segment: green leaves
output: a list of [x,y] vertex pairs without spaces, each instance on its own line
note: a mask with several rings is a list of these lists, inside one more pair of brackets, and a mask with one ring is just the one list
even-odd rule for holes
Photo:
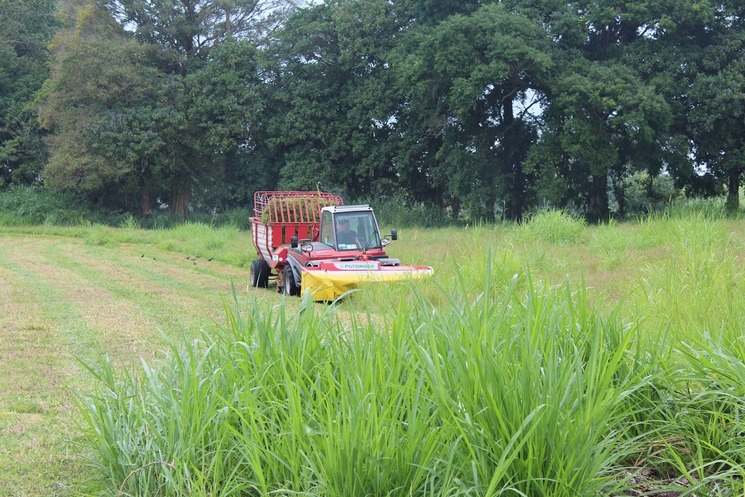
[[281,158],[280,187],[288,189],[320,189],[340,191],[351,197],[383,193],[389,181],[395,181],[391,155],[392,118],[400,99],[386,55],[394,44],[399,27],[389,13],[390,6],[384,1],[363,2],[355,1],[323,4],[301,11],[287,23],[275,48],[276,80],[270,105],[270,131],[274,154]]
[[[519,166],[535,135],[533,116],[527,109],[533,99],[540,99],[546,76],[553,63],[550,56],[550,43],[544,31],[532,20],[518,11],[510,11],[500,4],[488,3],[469,16],[453,15],[433,28],[423,28],[412,35],[414,50],[400,56],[398,69],[411,104],[401,109],[402,131],[416,137],[410,141],[427,140],[427,150],[433,152],[433,157],[410,157],[400,166],[422,170],[433,188],[443,184],[454,205],[462,205],[475,217],[493,218],[495,202],[506,206],[508,217],[519,217],[530,199],[526,197],[528,179]],[[428,131],[422,134],[422,126]]]
[[[44,176],[52,188],[77,192],[106,201],[111,206],[121,205],[121,198],[131,196],[136,199],[140,193],[146,177],[151,177],[162,167],[169,137],[166,131],[173,113],[165,102],[164,83],[159,73],[149,65],[145,48],[110,24],[102,23],[106,13],[89,6],[79,12],[75,29],[60,32],[53,43],[55,59],[52,75],[45,85],[41,99],[40,116],[45,128],[55,133],[50,140],[51,156]],[[143,205],[144,213],[149,212],[149,206]]]
[[[51,133],[52,157],[44,175],[53,188],[78,190],[110,206],[149,214],[154,205],[169,206],[174,213],[186,215],[190,208],[215,209],[220,203],[247,202],[251,195],[243,188],[268,187],[266,174],[242,188],[239,184],[253,173],[246,165],[254,155],[262,160],[260,112],[267,107],[260,87],[256,50],[246,37],[259,41],[289,7],[272,0],[257,1],[187,2],[114,0],[110,2],[85,3],[68,7],[75,27],[59,33],[54,43],[55,57],[52,76],[45,87],[40,114],[44,124]],[[231,35],[242,36],[244,41],[235,41]],[[201,186],[192,196],[195,183]],[[237,185],[225,187],[228,180]]]
[[606,494],[624,488],[619,472],[646,440],[632,439],[627,418],[656,408],[643,397],[653,380],[642,352],[632,361],[636,329],[622,327],[614,316],[604,319],[590,306],[586,292],[573,292],[567,285],[554,289],[498,274],[503,266],[488,258],[477,279],[466,277],[449,279],[456,287],[441,291],[445,306],[435,309],[419,295],[413,305],[396,307],[383,319],[353,315],[343,319],[332,306],[321,310],[307,298],[296,313],[282,305],[269,312],[254,305],[228,310],[229,329],[193,342],[172,343],[168,355],[153,365],[143,364],[139,374],[117,373],[108,361],[89,369],[98,381],[97,391],[79,399],[99,465],[115,486],[133,495],[203,493],[219,488],[218,494],[292,492],[326,496],[500,494],[569,496]]
[[[608,218],[610,184],[621,197],[624,177],[645,171],[653,178],[664,171],[692,193],[727,189],[736,205],[742,170],[742,88],[743,10],[738,2],[666,0],[574,2],[540,0],[495,2],[424,0],[333,0],[294,11],[293,3],[280,0],[218,0],[173,2],[169,0],[64,1],[60,10],[70,24],[51,44],[55,57],[50,77],[40,98],[42,123],[51,134],[52,155],[46,176],[53,187],[84,188],[93,197],[108,199],[141,197],[143,213],[151,208],[146,191],[179,212],[248,202],[257,188],[332,189],[353,197],[395,195],[418,202],[432,202],[468,219],[519,218],[545,200],[562,207],[572,205],[596,220]],[[3,183],[36,180],[45,151],[32,118],[32,95],[45,75],[45,43],[52,31],[47,0],[35,0],[31,10],[4,0],[0,8],[12,21],[2,25],[7,42],[0,46],[0,127],[0,155]]]
[[34,97],[48,75],[48,44],[57,25],[57,21],[54,17],[54,3],[47,0],[32,0],[24,3],[11,0],[0,0],[0,86],[0,188],[14,184],[38,184],[40,172],[46,159],[46,152],[33,108]]

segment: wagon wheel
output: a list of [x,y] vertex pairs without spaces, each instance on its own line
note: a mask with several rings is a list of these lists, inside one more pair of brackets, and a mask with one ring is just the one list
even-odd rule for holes
[[256,259],[252,261],[250,269],[250,283],[252,287],[268,288],[269,277],[271,270],[267,262],[263,259]]

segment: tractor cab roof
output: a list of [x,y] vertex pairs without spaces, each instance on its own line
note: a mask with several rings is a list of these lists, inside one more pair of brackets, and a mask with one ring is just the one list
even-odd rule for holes
[[357,205],[346,205],[328,206],[323,208],[322,210],[331,212],[332,213],[340,213],[360,211],[368,211],[372,212],[374,210],[367,204],[359,204]]

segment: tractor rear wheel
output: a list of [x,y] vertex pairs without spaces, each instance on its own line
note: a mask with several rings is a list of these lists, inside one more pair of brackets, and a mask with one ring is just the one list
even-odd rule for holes
[[268,288],[269,277],[271,270],[265,259],[256,259],[252,261],[250,269],[250,283],[252,287]]

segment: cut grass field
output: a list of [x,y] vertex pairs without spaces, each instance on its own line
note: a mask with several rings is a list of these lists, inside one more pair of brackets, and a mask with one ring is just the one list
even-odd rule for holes
[[0,490],[1,496],[80,495],[84,489],[100,486],[84,459],[88,455],[74,426],[81,420],[73,401],[74,392],[91,388],[91,380],[77,360],[92,361],[104,355],[123,367],[137,367],[140,357],[151,360],[163,347],[163,337],[190,336],[200,329],[216,330],[225,324],[224,302],[231,299],[231,280],[240,286],[246,279],[245,269],[185,254],[169,252],[150,245],[122,243],[93,244],[80,237],[7,233],[0,235],[0,388]]
[[[245,231],[196,225],[157,231],[96,227],[0,228],[0,469],[0,496],[113,494],[126,482],[126,495],[221,495],[292,491],[323,495],[452,494],[600,495],[614,487],[621,496],[666,491],[671,495],[740,495],[745,455],[741,436],[745,372],[741,322],[745,322],[745,227],[742,222],[702,215],[666,216],[634,223],[589,227],[568,216],[547,213],[521,226],[483,226],[430,230],[402,230],[390,253],[404,261],[435,266],[436,277],[414,286],[366,287],[335,308],[319,304],[301,310],[300,299],[286,300],[270,291],[246,288],[250,241]],[[258,352],[268,345],[277,356],[270,362]],[[146,444],[137,433],[152,433]],[[91,365],[97,379],[79,361]]]

